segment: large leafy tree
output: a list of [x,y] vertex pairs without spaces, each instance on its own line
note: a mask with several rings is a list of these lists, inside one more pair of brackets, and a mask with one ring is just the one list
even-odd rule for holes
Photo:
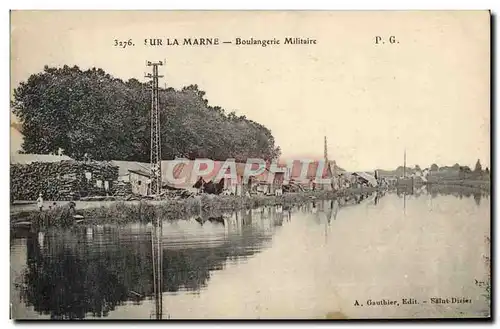
[[[13,111],[21,121],[24,137],[23,152],[28,153],[56,153],[61,147],[67,155],[79,159],[87,152],[95,159],[148,161],[150,144],[150,118],[151,98],[148,85],[133,79],[126,81],[114,78],[101,69],[80,70],[77,66],[58,68],[45,67],[43,72],[33,75],[14,90]],[[272,159],[279,156],[280,152],[270,131],[265,127],[243,116],[239,117],[233,112],[227,114],[223,108],[209,106],[204,92],[198,89],[198,85],[190,85],[179,91],[169,88],[160,88],[162,147],[162,159],[169,159],[180,157],[207,157],[218,161],[233,157],[242,162],[249,157],[261,157],[265,159]]]

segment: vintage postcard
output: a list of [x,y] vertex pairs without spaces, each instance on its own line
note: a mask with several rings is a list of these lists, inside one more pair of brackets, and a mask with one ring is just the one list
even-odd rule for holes
[[10,162],[10,317],[15,320],[30,319],[372,319],[491,318],[490,251],[491,204],[490,191],[490,11],[11,11]]

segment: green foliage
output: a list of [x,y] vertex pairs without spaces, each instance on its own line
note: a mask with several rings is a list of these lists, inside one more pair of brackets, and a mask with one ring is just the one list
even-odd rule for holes
[[[151,98],[148,85],[133,78],[125,82],[115,78],[100,69],[81,70],[77,67],[50,68],[46,66],[43,72],[31,75],[27,81],[20,84],[14,91],[13,111],[21,121],[24,135],[23,153],[56,153],[60,148],[64,149],[64,153],[76,159],[82,159],[86,152],[95,160],[112,160],[149,161],[150,139],[150,118]],[[198,89],[197,85],[191,85],[179,91],[169,88],[161,88],[159,94],[161,111],[162,159],[207,157],[216,160],[234,158],[239,161],[243,161],[250,157],[260,157],[266,159],[278,158],[280,152],[270,131],[265,127],[243,116],[239,117],[232,112],[227,115],[223,108],[209,106],[204,92]]]
[[470,167],[466,166],[460,166],[459,171],[462,172],[466,173],[470,173],[471,171]]
[[434,163],[434,164],[431,165],[430,170],[433,171],[438,171],[439,169],[438,165]]

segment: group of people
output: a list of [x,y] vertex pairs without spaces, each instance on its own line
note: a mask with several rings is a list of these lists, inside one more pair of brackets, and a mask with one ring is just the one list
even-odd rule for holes
[[[37,200],[36,199],[37,205],[37,209],[38,207],[39,211],[43,211],[44,205],[43,193],[39,193],[39,196]],[[77,212],[76,211],[76,206],[75,202],[71,201],[70,203],[69,201],[68,207],[71,213]],[[57,207],[57,203],[55,202],[53,202],[51,206],[50,204],[48,207],[49,210],[53,209]]]
[[[37,208],[41,211],[43,210],[44,204],[43,194],[41,193],[39,193],[39,196],[37,200]],[[56,207],[58,203],[54,202],[53,201],[52,205],[49,205],[49,210]]]

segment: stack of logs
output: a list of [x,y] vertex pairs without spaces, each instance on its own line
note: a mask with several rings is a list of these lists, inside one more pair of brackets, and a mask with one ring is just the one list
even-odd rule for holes
[[121,181],[117,182],[113,185],[112,195],[120,197],[125,197],[131,195],[132,193],[132,186],[130,182],[126,182]]
[[40,192],[45,200],[55,200],[66,201],[79,199],[80,197],[102,195],[107,195],[112,188],[113,182],[117,180],[118,176],[118,167],[114,166],[107,162],[100,162],[94,161],[88,162],[84,162],[69,160],[70,161],[50,162],[35,162],[28,164],[11,164],[11,192],[15,200],[36,200]]

